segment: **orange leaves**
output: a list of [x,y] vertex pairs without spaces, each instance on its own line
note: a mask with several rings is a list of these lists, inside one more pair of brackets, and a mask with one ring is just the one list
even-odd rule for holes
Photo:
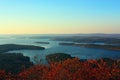
[[12,80],[10,79],[15,80],[120,80],[120,68],[116,66],[118,65],[117,64],[110,67],[108,67],[107,63],[102,60],[101,59],[99,63],[95,60],[90,60],[83,62],[79,62],[81,61],[77,58],[73,58],[75,59],[69,59],[59,63],[52,63],[48,65],[36,65],[27,70],[23,71],[18,74],[15,75],[9,74],[6,75],[5,71],[0,71],[0,79],[2,80],[2,78],[6,80]]

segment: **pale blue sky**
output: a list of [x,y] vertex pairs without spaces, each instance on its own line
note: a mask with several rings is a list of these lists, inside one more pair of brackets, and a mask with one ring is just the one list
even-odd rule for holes
[[73,33],[120,33],[120,0],[0,0],[0,33],[3,34],[47,34],[52,33],[56,34]]

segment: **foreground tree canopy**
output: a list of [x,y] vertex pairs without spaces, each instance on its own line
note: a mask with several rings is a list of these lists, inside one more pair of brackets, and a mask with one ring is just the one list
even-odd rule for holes
[[83,62],[79,61],[81,60],[77,58],[72,58],[74,59],[68,59],[64,61],[61,62],[57,62],[51,63],[47,65],[36,65],[17,74],[13,74],[15,75],[9,73],[9,74],[2,70],[0,72],[0,80],[120,80],[120,69],[117,64],[119,63],[114,63],[113,65],[109,66],[108,66],[106,62],[105,62],[101,59],[99,62],[95,60],[90,60]]
[[0,68],[1,70],[5,70],[6,72],[17,73],[27,68],[31,68],[30,67],[34,65],[32,64],[34,63],[30,62],[30,58],[26,56],[22,56],[24,55],[20,53],[0,53]]

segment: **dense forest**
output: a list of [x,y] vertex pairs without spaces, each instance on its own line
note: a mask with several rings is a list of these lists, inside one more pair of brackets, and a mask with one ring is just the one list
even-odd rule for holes
[[26,56],[22,56],[24,55],[20,53],[0,53],[0,70],[4,70],[9,73],[9,72],[12,73],[17,73],[27,68],[31,68],[29,67],[33,66],[33,64],[34,63],[30,62],[30,58]]
[[[31,67],[29,68],[25,68],[25,69],[20,71],[16,73],[7,72],[3,69],[0,70],[0,80],[120,80],[120,61],[113,60],[111,59],[107,59],[91,60],[87,60],[83,61],[78,58],[71,58],[71,56],[66,54],[60,53],[59,54],[55,53],[57,54],[52,54],[47,56],[47,57],[51,62],[48,63],[50,64],[43,64],[31,65]],[[18,65],[17,64],[16,62],[18,62],[19,64],[19,59],[29,62],[29,58],[27,57],[23,57],[23,55],[19,54],[18,54],[16,58],[14,57],[17,55],[10,54],[11,58],[13,55],[13,59],[10,60],[14,60],[14,64]],[[9,66],[13,66],[11,63]],[[57,58],[55,59],[53,61],[53,58]],[[2,56],[3,58],[3,54],[1,54]],[[11,69],[11,71],[13,70],[15,69]],[[0,60],[4,60],[4,57],[3,59]],[[18,60],[16,60],[14,59],[18,59]],[[6,65],[8,65],[7,62]],[[61,60],[58,60],[59,59]]]

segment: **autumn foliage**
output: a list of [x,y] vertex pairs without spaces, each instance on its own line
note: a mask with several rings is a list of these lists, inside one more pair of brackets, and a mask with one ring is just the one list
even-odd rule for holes
[[73,58],[75,59],[68,59],[62,62],[57,63],[53,63],[46,65],[38,65],[34,66],[29,69],[23,71],[17,74],[4,73],[6,72],[2,70],[0,72],[0,80],[120,80],[120,69],[117,65],[117,63],[110,66],[106,65],[108,64],[102,60],[101,59],[99,63],[95,60],[90,60],[83,62],[82,62],[77,58]]

